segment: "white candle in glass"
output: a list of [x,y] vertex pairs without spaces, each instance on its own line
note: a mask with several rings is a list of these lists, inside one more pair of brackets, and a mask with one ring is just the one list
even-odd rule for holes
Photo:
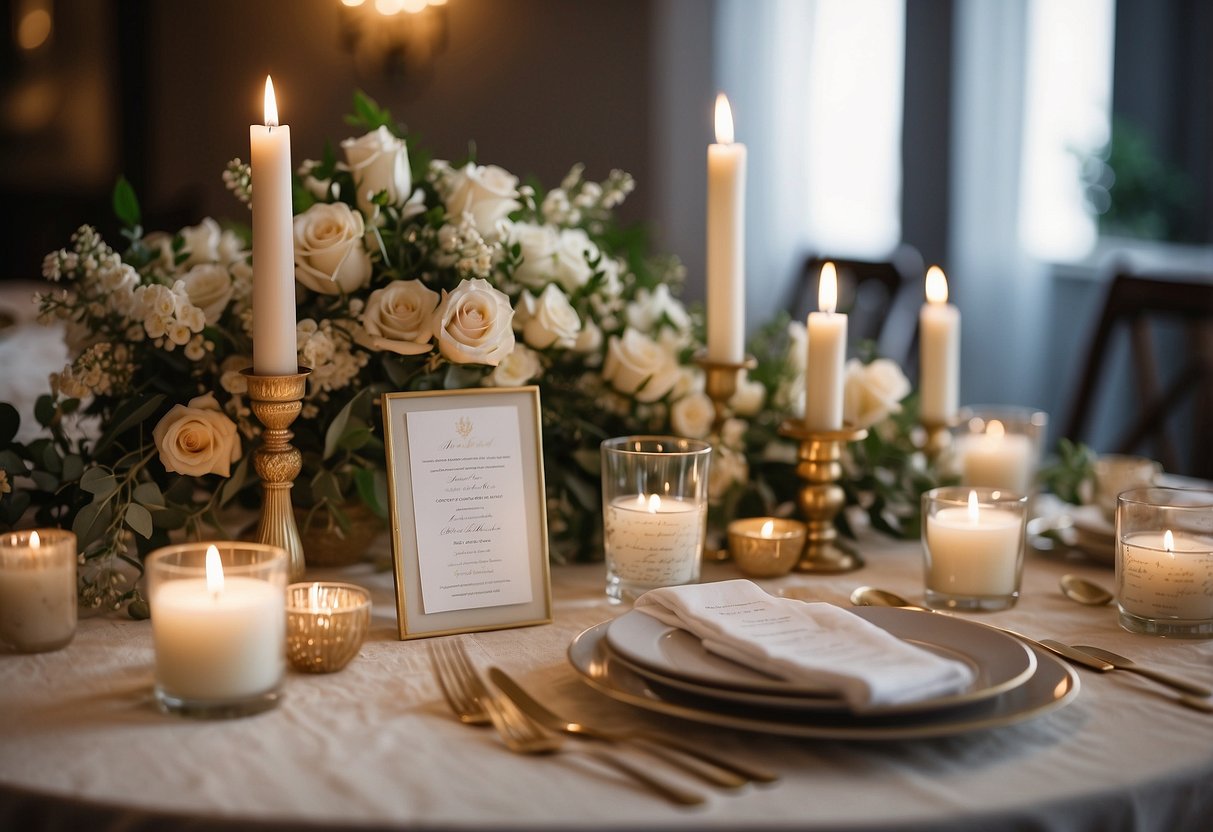
[[77,626],[76,537],[68,531],[50,530],[10,533],[0,536],[0,642],[22,652],[36,652],[58,649],[71,641]]
[[837,298],[837,281],[836,268],[831,261],[823,265],[819,282],[819,311],[810,313],[807,322],[807,341],[804,424],[808,430],[839,430],[842,426],[843,402],[843,387],[847,332],[847,316],[836,312]]
[[728,99],[722,93],[717,96],[715,108],[716,142],[708,147],[707,218],[707,357],[713,361],[739,363],[744,359],[745,306],[745,209],[746,149],[744,144],[734,142],[734,126]]
[[960,315],[956,306],[948,303],[948,289],[946,277],[938,266],[931,266],[926,275],[925,284],[926,301],[920,311],[920,418],[925,424],[947,424],[955,415],[958,408]]
[[706,514],[705,508],[694,500],[651,494],[616,498],[609,506],[604,519],[605,547],[610,566],[621,580],[640,585],[657,586],[687,583],[696,579],[701,556],[700,545]]
[[974,487],[984,487],[1008,490],[1027,495],[1031,490],[1034,474],[1034,448],[1030,438],[1022,434],[1007,434],[1003,425],[999,420],[991,420],[987,425],[984,433],[961,437],[958,443],[958,454],[961,460],[961,484]]
[[274,689],[281,679],[285,661],[285,597],[281,588],[265,580],[238,576],[225,578],[218,550],[212,545],[206,552],[206,578],[186,578],[159,582],[149,598],[152,614],[156,680],[159,687],[172,696],[195,701],[237,699],[256,696]]
[[289,125],[279,125],[276,100],[271,79],[267,76],[265,92],[265,125],[250,125],[250,160],[253,189],[252,202],[253,330],[253,354],[254,372],[258,375],[286,375],[296,373],[298,368],[296,333],[293,239],[292,178]]
[[975,492],[970,492],[967,507],[943,508],[926,518],[926,543],[929,553],[929,570],[926,580],[928,588],[941,593],[960,596],[1007,596],[1017,591],[1022,539],[1022,520],[1020,515],[1006,510],[980,506]]
[[1126,535],[1121,544],[1121,556],[1118,563],[1118,595],[1120,606],[1127,611],[1146,619],[1213,620],[1213,539],[1181,532],[1175,533],[1168,529],[1163,532],[1142,532]]

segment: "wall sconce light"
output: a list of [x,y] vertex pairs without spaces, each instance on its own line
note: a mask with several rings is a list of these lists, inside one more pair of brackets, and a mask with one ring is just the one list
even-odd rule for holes
[[342,43],[354,56],[358,69],[367,74],[377,73],[389,76],[427,74],[431,70],[433,60],[446,46],[446,0],[340,0]]

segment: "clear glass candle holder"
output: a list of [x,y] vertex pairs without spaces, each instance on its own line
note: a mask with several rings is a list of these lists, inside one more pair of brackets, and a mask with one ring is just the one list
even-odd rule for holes
[[766,517],[736,519],[728,524],[729,552],[738,569],[747,576],[761,578],[785,576],[798,562],[804,549],[806,538],[806,525],[793,519]]
[[962,486],[1005,490],[1030,496],[1035,489],[1035,480],[1040,464],[1048,418],[1045,412],[1025,407],[984,405],[963,408],[959,411],[957,425],[954,431],[954,462]]
[[606,440],[601,444],[605,555],[607,572],[606,595],[615,603],[633,599],[655,587],[696,583],[699,577],[706,530],[709,463],[712,449],[708,442],[676,437],[654,436],[628,436]]
[[36,529],[0,534],[0,643],[10,650],[28,653],[52,651],[66,646],[74,636],[77,624],[77,548],[75,534],[59,529]]
[[146,570],[155,656],[155,697],[162,710],[193,717],[222,718],[254,714],[276,706],[285,672],[287,552],[280,547],[250,542],[216,541],[186,543],[158,549],[147,558]]
[[934,608],[976,611],[994,611],[1014,606],[1020,594],[1027,514],[1027,498],[1023,494],[987,488],[962,487],[935,488],[922,496],[922,540],[924,552],[925,597],[928,605]]
[[348,583],[332,582],[293,583],[287,589],[287,654],[292,667],[303,672],[326,673],[342,670],[358,652],[369,628],[372,603],[369,594],[364,588]]
[[1109,522],[1114,522],[1119,494],[1128,490],[1153,486],[1157,478],[1162,472],[1162,465],[1154,460],[1141,456],[1114,454],[1105,454],[1098,457],[1094,462],[1093,491],[1093,499],[1100,511]]
[[1194,638],[1213,638],[1213,491],[1149,487],[1124,491],[1118,495],[1116,517],[1116,593],[1121,627],[1132,632],[1164,636]]

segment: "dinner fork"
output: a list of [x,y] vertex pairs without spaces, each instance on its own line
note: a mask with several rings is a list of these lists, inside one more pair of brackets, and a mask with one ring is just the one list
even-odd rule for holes
[[[563,738],[551,733],[520,712],[512,703],[492,695],[472,665],[461,643],[455,641],[431,642],[428,646],[434,674],[448,704],[462,723],[473,725],[492,723],[509,750],[522,754],[545,754],[558,752],[563,745]],[[699,805],[705,800],[700,794],[680,788],[655,777],[612,754],[598,750],[587,749],[582,752],[627,775],[656,793],[680,805]]]

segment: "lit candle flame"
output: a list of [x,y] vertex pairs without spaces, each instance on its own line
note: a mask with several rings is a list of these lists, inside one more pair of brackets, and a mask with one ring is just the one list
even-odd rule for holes
[[218,595],[224,591],[224,575],[218,549],[213,544],[208,546],[206,553],[206,579],[208,591],[213,595]]
[[998,420],[991,420],[986,429],[986,434],[991,437],[997,439],[1001,439],[1005,433],[1005,426]]
[[836,311],[837,301],[837,275],[835,265],[831,262],[827,261],[822,268],[819,281],[818,306],[821,311],[832,314]]
[[653,494],[648,498],[646,509],[650,514],[657,514],[661,505],[661,500],[658,494]]
[[1171,530],[1167,529],[1164,533],[1163,540],[1164,548],[1169,556],[1173,559],[1174,557],[1174,537]]
[[968,502],[967,506],[968,518],[972,523],[977,523],[979,519],[979,508],[978,499],[975,491],[971,490],[968,497]]
[[734,143],[734,127],[731,109],[727,98],[724,93],[718,93],[715,104],[715,131],[717,143],[725,145]]
[[271,77],[267,75],[264,98],[265,125],[269,127],[275,127],[279,125],[279,118],[275,92]]
[[925,291],[927,302],[935,304],[942,304],[948,301],[948,288],[945,273],[937,266],[933,265],[928,269],[925,280]]
[[772,537],[774,528],[774,524],[773,520],[769,519],[762,525],[760,532],[761,538],[768,539]]
[[37,531],[32,531],[29,540],[29,544],[30,548],[35,549],[40,548],[40,538]]

